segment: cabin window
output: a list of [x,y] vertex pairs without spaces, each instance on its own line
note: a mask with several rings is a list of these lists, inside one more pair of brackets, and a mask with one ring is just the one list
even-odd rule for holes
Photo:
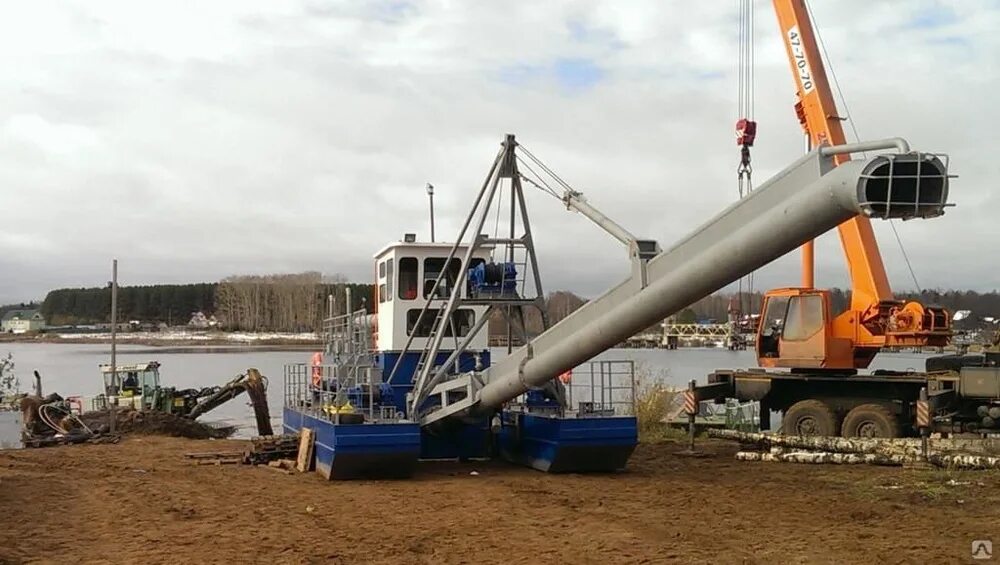
[[386,300],[390,300],[393,293],[394,267],[393,263],[394,263],[393,259],[386,260]]
[[[378,297],[378,302],[383,303],[387,301],[386,286],[384,282],[386,271],[386,263],[382,261],[377,265],[378,281],[377,291]],[[351,309],[349,305],[347,309]]]
[[399,259],[399,275],[398,286],[399,298],[403,300],[412,300],[417,298],[418,288],[418,273],[419,263],[417,259],[412,257],[404,257]]
[[782,337],[789,341],[800,341],[808,339],[822,329],[824,324],[823,313],[823,300],[821,295],[814,295],[794,296],[789,299]]
[[[430,297],[432,290],[441,272],[444,267],[446,258],[440,257],[435,258],[428,258],[424,260],[424,275],[423,296],[426,298]],[[450,294],[458,278],[461,271],[461,260],[452,257],[447,272],[441,281],[433,298],[447,298]]]
[[[428,309],[420,319],[421,308],[414,308],[407,311],[407,334],[416,337],[429,337],[439,313],[439,309]],[[459,337],[467,337],[475,322],[475,312],[470,309],[458,309],[451,315],[452,324],[446,324],[444,331],[444,337],[454,337],[453,327]]]
[[762,332],[780,333],[787,312],[789,297],[785,296],[768,297],[766,304],[766,309],[759,323]]

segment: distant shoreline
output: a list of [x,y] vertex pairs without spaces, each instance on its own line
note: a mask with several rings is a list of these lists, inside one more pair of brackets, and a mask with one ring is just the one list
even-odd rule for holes
[[[119,345],[139,345],[155,347],[175,347],[188,348],[204,346],[220,347],[259,348],[290,350],[311,350],[323,345],[321,338],[315,334],[287,334],[271,332],[258,333],[234,332],[166,331],[168,332],[122,332],[115,337]],[[108,344],[112,343],[108,332],[72,334],[66,333],[50,333],[0,334],[0,343]]]

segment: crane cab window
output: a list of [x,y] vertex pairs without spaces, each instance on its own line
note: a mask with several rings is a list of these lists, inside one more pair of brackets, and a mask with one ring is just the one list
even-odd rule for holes
[[769,332],[775,335],[780,334],[787,313],[790,296],[776,296],[767,298],[766,309],[760,320],[760,326],[762,334]]
[[418,286],[418,271],[419,263],[417,259],[413,257],[404,257],[399,259],[398,268],[399,272],[398,289],[400,299],[405,300],[412,300],[417,298]]
[[808,339],[824,328],[823,300],[820,295],[812,294],[813,295],[794,296],[789,298],[783,329],[782,338],[789,341],[800,341]]
[[759,327],[758,352],[761,357],[777,357],[779,353],[779,339],[788,308],[789,296],[767,297],[763,312],[759,321]]

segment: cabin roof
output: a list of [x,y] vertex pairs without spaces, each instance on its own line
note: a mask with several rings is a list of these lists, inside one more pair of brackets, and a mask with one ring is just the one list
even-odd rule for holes
[[[125,364],[118,364],[116,368],[116,372],[121,373],[121,372],[140,371],[154,370],[159,368],[160,364],[155,361],[150,361],[152,362]],[[99,366],[102,373],[111,373],[111,368],[110,364],[102,364]]]
[[[404,248],[416,251],[425,251],[430,250],[448,252],[455,244],[452,242],[413,242],[398,241],[387,244],[374,254],[374,258],[379,258],[385,255],[394,248]],[[468,248],[468,244],[460,244],[457,249],[465,251]],[[494,247],[491,245],[484,245],[478,250],[489,250]]]
[[7,312],[2,316],[2,321],[7,321],[16,319],[20,320],[41,319],[40,309],[15,309]]

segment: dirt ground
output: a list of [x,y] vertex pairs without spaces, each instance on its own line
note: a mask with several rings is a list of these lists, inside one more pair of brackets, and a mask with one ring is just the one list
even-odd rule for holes
[[677,455],[679,444],[640,445],[626,472],[613,475],[551,475],[498,463],[427,463],[412,480],[388,482],[362,481],[328,483],[315,474],[287,475],[248,466],[196,466],[182,456],[186,452],[242,449],[243,442],[131,436],[118,445],[83,445],[0,452],[0,562],[189,563],[716,563],[932,563],[971,562],[971,540],[990,539],[1000,547],[1000,473],[925,471],[860,466],[848,467],[736,462],[733,447],[723,443],[702,443],[709,457],[695,459]]

